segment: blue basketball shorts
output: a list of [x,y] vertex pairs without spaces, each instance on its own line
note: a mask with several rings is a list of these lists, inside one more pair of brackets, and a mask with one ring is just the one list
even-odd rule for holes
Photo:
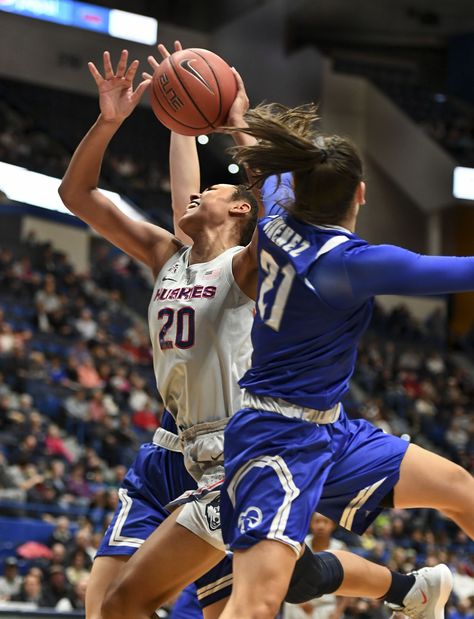
[[[182,454],[158,446],[153,443],[145,443],[139,449],[137,455],[126,475],[119,491],[119,504],[106,531],[96,556],[126,555],[131,556],[164,520],[170,514],[166,507],[173,499],[189,490],[196,489],[196,482],[188,473],[185,467]],[[196,581],[199,603],[202,608],[228,596],[230,592],[232,577],[231,559],[225,558],[201,578]]]
[[185,589],[178,598],[171,611],[170,615],[170,619],[202,619],[203,617],[202,611],[197,599],[196,585],[192,584]]
[[287,417],[279,413],[244,408],[231,418],[225,432],[225,480],[221,496],[221,516],[224,541],[232,550],[245,549],[263,540],[271,539],[285,543],[298,553],[307,533],[312,513],[318,511],[341,526],[361,535],[380,512],[380,503],[398,481],[400,466],[408,446],[408,442],[384,432],[363,419],[349,420],[343,410],[337,422],[325,425]]
[[119,490],[119,503],[96,555],[132,555],[170,513],[165,507],[176,495],[196,487],[196,482],[188,473],[184,466],[182,454],[168,450],[151,443],[147,443],[140,446],[134,461],[129,469]]

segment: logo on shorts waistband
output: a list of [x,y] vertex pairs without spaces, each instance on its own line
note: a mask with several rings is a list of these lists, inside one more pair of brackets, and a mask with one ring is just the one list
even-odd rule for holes
[[206,505],[206,509],[205,512],[209,528],[212,531],[218,530],[221,526],[220,515],[220,499],[218,495],[215,499]]
[[241,533],[245,533],[248,529],[253,529],[259,525],[262,521],[263,517],[262,511],[258,507],[250,506],[245,511],[240,513],[238,520],[238,525]]

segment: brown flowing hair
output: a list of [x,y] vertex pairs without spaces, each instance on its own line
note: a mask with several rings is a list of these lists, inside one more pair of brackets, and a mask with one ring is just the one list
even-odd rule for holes
[[288,172],[293,172],[294,191],[295,197],[293,202],[286,202],[281,205],[294,216],[300,220],[315,224],[336,224],[340,222],[352,204],[357,187],[363,177],[362,161],[356,147],[347,139],[336,135],[324,136],[317,131],[316,123],[319,119],[316,106],[311,104],[290,108],[280,104],[273,103],[260,105],[248,111],[244,117],[249,126],[245,128],[232,128],[231,131],[241,131],[255,137],[258,142],[253,146],[236,146],[230,149],[236,161],[249,169],[256,184],[262,183],[267,177]]

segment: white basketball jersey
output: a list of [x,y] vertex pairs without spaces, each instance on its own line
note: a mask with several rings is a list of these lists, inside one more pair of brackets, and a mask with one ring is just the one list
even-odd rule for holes
[[226,420],[240,408],[241,394],[238,381],[249,366],[251,350],[250,332],[253,320],[254,302],[243,293],[235,282],[232,271],[232,258],[241,247],[230,248],[210,262],[188,265],[190,247],[183,247],[162,268],[157,278],[149,308],[149,324],[157,386],[166,408],[175,418],[180,433],[197,425]]

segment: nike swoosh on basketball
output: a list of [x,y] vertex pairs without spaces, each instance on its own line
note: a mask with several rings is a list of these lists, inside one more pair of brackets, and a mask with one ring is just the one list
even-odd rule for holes
[[191,64],[195,59],[185,59],[180,62],[180,66],[197,79],[213,94],[215,94],[211,87],[209,83],[205,79]]

